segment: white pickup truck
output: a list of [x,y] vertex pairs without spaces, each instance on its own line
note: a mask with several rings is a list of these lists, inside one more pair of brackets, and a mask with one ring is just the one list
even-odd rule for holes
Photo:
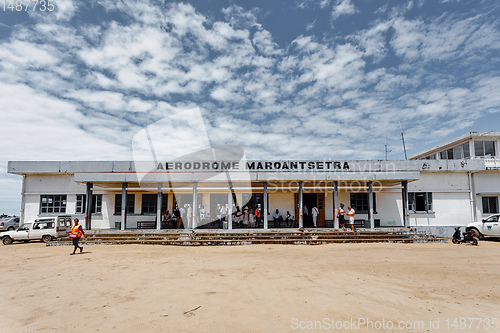
[[67,235],[67,227],[69,231],[71,224],[71,216],[58,216],[54,217],[45,217],[36,219],[33,221],[24,222],[18,229],[0,233],[0,238],[4,245],[8,245],[15,241],[23,241],[27,242],[31,240],[43,240],[44,242],[48,242],[59,237],[63,237]]
[[500,237],[500,214],[496,214],[488,217],[479,222],[475,222],[468,224],[466,230],[468,231],[470,230],[474,231],[479,238],[488,237]]

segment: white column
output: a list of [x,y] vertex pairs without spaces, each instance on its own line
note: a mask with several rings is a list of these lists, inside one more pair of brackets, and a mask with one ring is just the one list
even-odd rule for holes
[[402,197],[403,217],[403,227],[405,227],[409,226],[408,215],[408,181],[402,181]]
[[20,216],[20,221],[19,226],[20,226],[24,223],[25,215],[25,201],[26,183],[26,174],[23,174],[22,189],[21,203]]
[[299,216],[298,218],[299,228],[303,228],[303,181],[299,182],[299,195],[298,193],[299,199]]
[[335,181],[333,183],[333,208],[334,212],[333,216],[334,220],[334,228],[337,229],[339,228],[339,221],[337,217],[338,208],[339,204],[338,199],[338,183],[339,182]]
[[230,183],[228,185],[228,202],[227,217],[228,229],[232,229],[232,208],[233,204],[232,195],[232,187]]
[[370,222],[370,227],[371,229],[375,228],[374,219],[373,200],[373,183],[374,182],[370,181],[368,183],[368,215]]
[[91,224],[92,212],[93,204],[92,191],[93,183],[87,183],[86,186],[86,214],[85,218],[86,230],[91,230]]
[[475,187],[475,178],[474,173],[470,173],[470,192],[472,204],[472,210],[473,214],[472,215],[473,221],[470,222],[477,222],[477,209],[476,196],[477,198]]
[[263,209],[261,212],[261,216],[263,216],[263,225],[264,229],[268,229],[268,186],[267,182],[264,182],[263,185]]
[[197,205],[198,207],[197,196],[197,184],[195,181],[193,184],[193,193],[192,212],[192,228],[195,229],[197,228],[198,224],[199,215],[198,214],[199,211]]
[[156,228],[157,230],[161,230],[162,214],[162,183],[158,183],[157,200],[157,215],[156,219],[157,223],[156,224]]
[[121,215],[121,230],[125,230],[126,229],[127,213],[127,201],[128,203],[127,196],[127,183],[122,183],[122,196]]

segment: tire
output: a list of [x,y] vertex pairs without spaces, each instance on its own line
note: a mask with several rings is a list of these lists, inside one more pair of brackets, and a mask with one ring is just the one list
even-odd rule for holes
[[459,244],[459,241],[454,238],[452,238],[452,243],[455,244]]
[[482,239],[484,238],[482,234],[475,228],[471,228],[470,231],[473,232],[478,239]]
[[15,229],[13,226],[9,226],[11,227],[8,227],[7,231],[11,231]]
[[13,241],[12,240],[9,236],[7,236],[2,239],[2,243],[5,245],[8,245],[12,244]]
[[471,241],[471,244],[477,246],[478,244],[479,239],[477,237],[473,236],[472,238],[474,239]]
[[44,235],[43,237],[42,235],[42,241],[44,241],[46,243],[50,242],[52,240],[52,236],[48,235]]

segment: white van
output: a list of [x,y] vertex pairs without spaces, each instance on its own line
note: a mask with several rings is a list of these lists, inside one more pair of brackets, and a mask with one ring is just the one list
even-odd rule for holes
[[15,230],[8,231],[0,233],[0,238],[4,245],[8,245],[15,241],[23,241],[27,242],[31,240],[42,240],[47,242],[67,235],[67,230],[69,230],[71,226],[71,216],[57,216],[55,217],[44,217],[23,223],[20,227]]

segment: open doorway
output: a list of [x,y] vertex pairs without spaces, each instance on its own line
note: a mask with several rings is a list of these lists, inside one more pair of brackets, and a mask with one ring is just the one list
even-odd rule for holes
[[[313,207],[317,207],[319,212],[317,223],[318,226],[321,227],[325,226],[325,214],[324,193],[304,193],[303,198],[304,206],[308,205],[307,206],[308,212],[309,210],[309,214],[307,217],[304,212],[304,218],[303,227],[313,227],[312,210]],[[298,198],[298,194],[295,194],[295,217],[298,221],[299,213]]]

